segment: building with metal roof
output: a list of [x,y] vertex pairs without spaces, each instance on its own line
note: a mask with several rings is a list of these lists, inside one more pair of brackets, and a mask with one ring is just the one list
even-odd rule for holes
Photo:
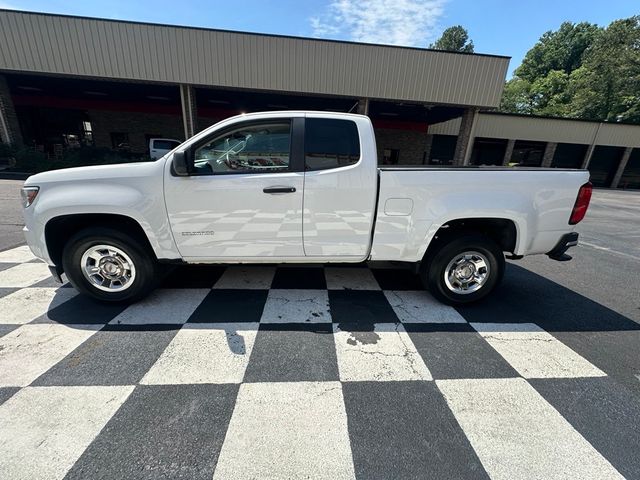
[[460,165],[508,164],[589,167],[597,185],[640,188],[640,126],[497,114],[509,61],[508,57],[283,36],[4,10],[0,10],[0,138],[6,143],[31,145],[52,158],[80,145],[122,149],[144,156],[151,137],[183,139],[230,115],[249,111],[295,109],[354,111],[371,116],[379,146],[379,162],[390,164]]

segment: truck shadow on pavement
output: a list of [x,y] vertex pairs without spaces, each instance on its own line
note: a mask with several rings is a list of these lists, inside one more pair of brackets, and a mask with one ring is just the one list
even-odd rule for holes
[[[511,332],[544,330],[639,395],[640,383],[637,376],[640,372],[640,323],[546,278],[516,265],[509,264],[502,285],[487,299],[476,304],[454,309],[463,317],[448,323],[412,323],[403,325],[411,335],[429,335],[434,349],[464,350],[464,345],[433,345],[437,338],[479,336],[476,329]],[[267,297],[267,290],[214,291],[216,295],[227,293],[232,297],[222,299],[224,305],[218,304],[218,297],[209,299],[207,308],[196,319],[189,311],[181,315],[179,305],[170,310],[183,320],[173,322],[169,313],[143,314],[144,320],[134,325],[118,324],[105,326],[106,330],[123,333],[183,328],[185,321],[189,329],[224,329],[228,350],[235,354],[246,355],[245,334],[249,331],[264,331],[263,335],[276,335],[279,340],[274,348],[280,348],[285,338],[311,334],[310,343],[330,341],[335,328],[350,332],[354,339],[374,337],[377,323],[391,325],[398,321],[381,291],[346,290],[329,292],[330,310],[334,324],[328,323],[261,323],[262,309]],[[101,304],[79,295],[69,299],[68,286],[60,289],[58,294],[68,299],[46,313],[38,322],[57,323],[76,328],[99,328],[115,319],[126,309],[126,305]],[[187,296],[190,288],[200,288],[205,296],[211,287],[203,288],[209,274],[221,275],[221,271],[212,268],[183,267],[163,281],[162,288],[183,287]],[[373,272],[383,291],[416,291],[420,282],[409,270],[387,270]],[[228,325],[221,327],[219,319],[208,320],[210,315],[224,318]],[[451,309],[431,301],[434,309]],[[244,319],[248,305],[253,314],[250,319]],[[369,303],[367,295],[380,301]],[[494,325],[473,327],[477,323]],[[235,308],[243,314],[234,315]],[[327,344],[327,351],[334,350]],[[220,316],[219,308],[225,310]],[[451,360],[456,363],[455,354]],[[161,299],[161,291],[156,294]]]

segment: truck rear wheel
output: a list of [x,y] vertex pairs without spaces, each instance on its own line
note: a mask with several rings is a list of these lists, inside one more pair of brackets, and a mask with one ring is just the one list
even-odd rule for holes
[[103,228],[89,228],[76,233],[67,243],[63,251],[62,260],[63,268],[70,282],[79,292],[101,301],[112,302],[133,302],[147,295],[155,287],[156,271],[156,264],[154,259],[138,241],[128,235],[113,229]]
[[503,253],[498,245],[490,238],[480,235],[468,235],[442,244],[436,251],[432,252],[423,264],[420,272],[423,282],[433,296],[444,303],[455,305],[465,304],[477,301],[488,295],[500,282],[504,274],[505,262]]

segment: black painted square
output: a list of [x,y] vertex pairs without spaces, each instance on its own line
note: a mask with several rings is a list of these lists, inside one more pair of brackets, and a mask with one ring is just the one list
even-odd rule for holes
[[248,322],[259,322],[266,302],[268,291],[264,290],[220,289],[213,289],[205,298],[190,317],[188,322],[209,323]]
[[331,324],[262,324],[258,332],[244,379],[245,382],[285,382],[308,381],[338,381],[339,377],[334,343]]
[[334,290],[328,291],[332,319],[334,323],[395,323],[400,321],[389,304],[383,292],[378,291]]
[[323,268],[319,267],[279,267],[276,271],[271,288],[276,289],[327,289],[326,282]]

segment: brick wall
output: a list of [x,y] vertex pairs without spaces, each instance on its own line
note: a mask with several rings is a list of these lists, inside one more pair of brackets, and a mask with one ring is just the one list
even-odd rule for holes
[[148,149],[145,135],[150,134],[172,139],[183,140],[184,136],[183,126],[181,117],[176,115],[149,113],[89,110],[89,116],[92,127],[95,146],[100,147],[112,148],[111,133],[116,132],[128,133],[131,152],[137,153],[145,153]]
[[378,155],[378,163],[382,163],[383,149],[395,149],[399,150],[399,165],[414,165],[423,163],[423,158],[427,145],[427,132],[421,132],[404,130],[375,128],[375,131]]

